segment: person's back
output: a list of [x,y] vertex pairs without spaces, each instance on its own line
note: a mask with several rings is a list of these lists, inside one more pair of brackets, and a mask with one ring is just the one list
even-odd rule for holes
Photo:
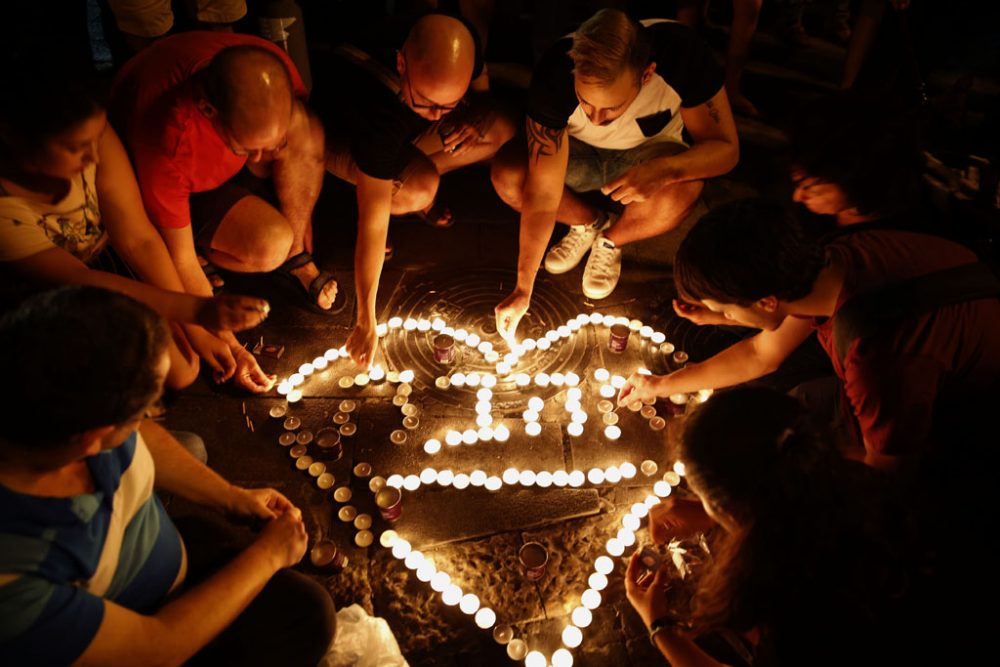
[[[983,392],[1000,392],[1000,301],[996,297],[959,302],[892,324],[879,333],[854,340],[841,361],[833,339],[834,317],[818,326],[818,339],[829,355],[851,401],[868,447],[885,454],[899,454],[918,451],[931,429],[935,409],[940,415]],[[874,230],[841,236],[827,247],[828,255],[846,268],[845,282],[837,303],[837,313],[851,297],[894,283],[978,261],[974,253],[959,244],[933,236],[904,231]]]

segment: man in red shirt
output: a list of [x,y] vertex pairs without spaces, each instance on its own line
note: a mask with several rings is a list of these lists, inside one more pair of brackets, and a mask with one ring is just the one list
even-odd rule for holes
[[[310,305],[326,311],[333,310],[338,286],[329,273],[319,271],[311,256],[312,244],[311,216],[323,179],[324,138],[321,122],[304,106],[305,88],[291,60],[277,46],[256,37],[220,32],[191,32],[162,39],[130,60],[118,75],[112,91],[112,116],[133,157],[145,208],[163,236],[185,288],[193,294],[210,295],[212,288],[198,261],[199,250],[215,265],[234,272],[266,272],[276,270],[293,279],[309,295]],[[265,390],[272,384],[232,335],[223,335],[225,347],[212,340],[192,341],[202,357],[229,367],[235,362],[241,382],[250,389]]]
[[807,238],[779,207],[749,200],[718,208],[700,220],[680,246],[675,263],[675,277],[681,297],[737,322],[763,331],[704,361],[663,376],[634,375],[622,390],[619,403],[744,383],[774,371],[803,340],[814,332],[830,357],[864,441],[866,461],[873,465],[891,467],[939,444],[943,417],[951,423],[964,403],[1000,393],[1000,302],[997,298],[970,299],[931,309],[884,325],[874,333],[854,338],[841,359],[834,340],[834,321],[845,304],[862,293],[977,261],[976,256],[963,246],[941,238],[900,230],[871,229],[842,236],[825,247]]

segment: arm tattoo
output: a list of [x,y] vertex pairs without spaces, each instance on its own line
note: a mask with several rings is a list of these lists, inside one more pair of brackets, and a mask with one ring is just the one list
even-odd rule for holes
[[526,128],[529,159],[533,159],[536,163],[541,156],[553,156],[560,150],[565,133],[565,129],[555,129],[546,127],[535,122],[529,118],[526,122]]
[[720,124],[720,114],[713,101],[709,100],[705,103],[709,110],[709,115],[716,124]]

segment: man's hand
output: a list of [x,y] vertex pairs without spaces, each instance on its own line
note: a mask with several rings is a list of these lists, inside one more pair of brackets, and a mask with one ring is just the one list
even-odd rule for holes
[[665,382],[668,376],[662,376],[634,373],[627,378],[626,383],[619,392],[617,403],[619,407],[626,406],[637,401],[651,400],[666,395]]
[[649,517],[650,535],[655,543],[662,544],[667,543],[674,538],[685,539],[710,529],[716,525],[715,521],[706,513],[700,501],[669,496],[650,509]]
[[241,387],[253,393],[263,393],[268,391],[275,385],[276,375],[268,375],[264,373],[254,355],[241,348],[237,348],[233,350],[236,363],[236,369],[234,375],[236,384]]
[[373,362],[377,343],[376,323],[372,320],[364,320],[359,317],[359,321],[350,335],[345,346],[348,353],[356,364],[366,369],[370,368]]
[[647,628],[657,619],[667,615],[669,610],[666,597],[669,563],[662,566],[653,577],[648,578],[640,584],[638,582],[645,569],[640,559],[640,553],[638,549],[631,557],[625,577],[625,589],[627,598],[637,612]]
[[517,287],[510,295],[495,308],[497,330],[503,339],[509,341],[513,340],[519,323],[530,306],[530,293]]
[[737,323],[728,319],[723,314],[712,311],[700,304],[694,304],[676,299],[675,298],[672,302],[674,312],[680,317],[686,319],[699,326],[708,325],[730,325]]
[[482,141],[484,135],[479,130],[476,126],[469,122],[462,122],[450,133],[442,137],[442,141],[444,153],[453,157],[457,157],[466,153],[470,150],[478,143]]
[[277,518],[288,511],[294,509],[294,505],[281,493],[271,488],[260,488],[250,489],[234,486],[225,507],[226,512],[239,516],[256,518],[268,520]]
[[196,327],[188,327],[186,332],[193,348],[202,360],[211,368],[213,378],[216,383],[223,383],[232,378],[237,369],[237,364],[228,343],[217,336],[206,330]]
[[257,539],[251,547],[264,549],[272,559],[276,571],[297,564],[302,558],[305,553],[308,541],[307,536],[300,509],[292,507],[276,518],[269,521]]
[[621,204],[626,205],[637,202],[642,202],[650,198],[670,181],[664,177],[662,170],[650,161],[634,166],[617,179],[601,188],[601,192]]
[[205,299],[196,316],[196,323],[203,327],[213,330],[219,330],[240,331],[260,324],[267,316],[270,310],[269,303],[265,300],[252,297],[235,295],[219,295],[212,298]]

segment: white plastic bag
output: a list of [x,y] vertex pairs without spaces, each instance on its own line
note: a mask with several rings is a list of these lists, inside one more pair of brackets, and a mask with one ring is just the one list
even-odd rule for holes
[[336,616],[337,624],[336,636],[328,652],[320,662],[318,667],[409,667],[385,619],[370,616],[360,605],[354,604],[338,611]]

